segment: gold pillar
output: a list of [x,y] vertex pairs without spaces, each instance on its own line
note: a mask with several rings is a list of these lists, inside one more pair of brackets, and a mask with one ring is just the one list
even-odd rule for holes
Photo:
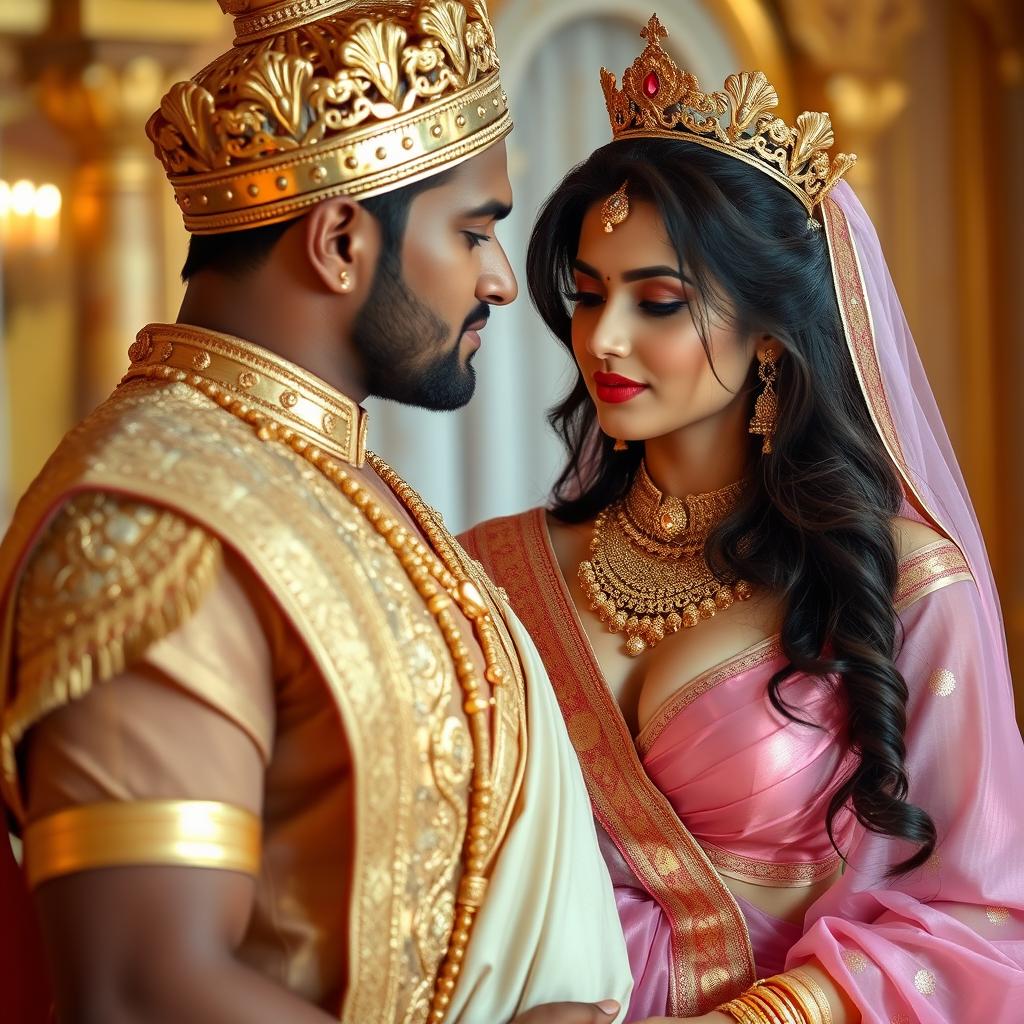
[[100,402],[117,382],[126,365],[125,351],[139,326],[151,319],[162,298],[160,169],[143,130],[144,121],[159,103],[167,77],[158,62],[148,57],[134,57],[121,66],[94,61],[81,68],[51,70],[42,78],[40,98],[46,112],[74,141],[79,158],[68,202],[76,267],[78,339],[77,412],[81,414]]
[[843,152],[857,153],[858,162],[849,176],[869,214],[877,214],[878,142],[906,105],[906,85],[895,72],[900,52],[921,22],[921,0],[817,0],[812,5],[802,0],[781,0],[790,37],[813,68],[805,83],[807,96],[829,111]]
[[166,184],[143,127],[171,82],[188,76],[180,68],[202,66],[195,48],[212,48],[203,57],[213,56],[231,25],[211,0],[62,0],[51,4],[47,31],[26,44],[33,66],[44,68],[37,79],[39,105],[73,143],[76,161],[71,190],[66,200],[76,270],[77,372],[76,414],[83,413],[105,398],[126,368],[126,349],[140,325],[166,314],[165,235]]

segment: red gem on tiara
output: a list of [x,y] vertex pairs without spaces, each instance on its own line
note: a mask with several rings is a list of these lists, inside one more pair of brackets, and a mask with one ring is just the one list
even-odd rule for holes
[[660,80],[657,74],[653,70],[645,76],[643,84],[644,90],[647,96],[653,98],[658,92],[660,88]]

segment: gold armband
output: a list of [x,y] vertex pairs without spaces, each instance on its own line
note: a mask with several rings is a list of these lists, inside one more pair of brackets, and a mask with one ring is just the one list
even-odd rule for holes
[[24,862],[29,884],[33,888],[51,878],[96,868],[142,865],[175,865],[224,869],[256,876],[259,869],[261,830],[260,818],[249,812],[221,802],[163,800],[159,801],[98,803],[68,809],[30,824],[24,833]]

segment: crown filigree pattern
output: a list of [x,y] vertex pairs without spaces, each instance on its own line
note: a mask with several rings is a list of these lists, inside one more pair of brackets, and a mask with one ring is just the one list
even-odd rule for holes
[[791,191],[810,212],[855,163],[856,155],[840,153],[831,161],[828,152],[835,142],[829,114],[820,112],[800,113],[793,128],[774,113],[779,95],[761,71],[729,75],[722,91],[705,93],[694,75],[678,67],[660,43],[669,34],[655,14],[640,34],[648,41],[645,50],[624,73],[620,91],[615,75],[602,67],[601,79],[614,139],[642,137],[680,138],[730,155],[760,169]]
[[235,46],[192,79],[172,86],[146,128],[174,188],[187,227],[198,234],[232,230],[285,219],[308,205],[340,192],[365,197],[410,182],[475,154],[499,139],[511,128],[506,96],[498,79],[499,62],[486,6],[477,0],[429,0],[403,4],[304,0],[247,14],[260,0],[219,0],[225,9],[240,14],[235,27],[246,19],[287,17],[290,27]]

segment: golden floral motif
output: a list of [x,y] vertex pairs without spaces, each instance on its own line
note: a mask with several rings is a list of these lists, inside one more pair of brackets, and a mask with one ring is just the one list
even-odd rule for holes
[[957,683],[954,673],[947,669],[942,669],[933,673],[928,682],[929,689],[933,695],[940,697],[946,697],[951,695],[956,689]]
[[368,19],[358,22],[349,39],[342,49],[342,56],[345,62],[358,72],[362,72],[366,79],[391,106],[393,113],[401,108],[400,79],[401,52],[408,38],[407,32],[401,25],[388,21],[372,21]]
[[305,99],[314,70],[311,61],[291,54],[270,51],[258,54],[248,65],[246,74],[239,82],[235,92],[240,100],[250,100],[260,105],[260,115],[277,122],[286,135],[286,139],[277,139],[277,148],[289,148],[297,144],[294,137],[299,133],[303,117]]
[[936,989],[936,980],[935,976],[931,971],[924,969],[919,969],[914,976],[914,984],[916,989],[922,994],[926,996],[932,996]]
[[853,974],[860,974],[864,972],[870,963],[869,959],[861,952],[857,950],[844,950],[841,955],[843,961],[849,971]]
[[745,133],[751,123],[757,128],[765,116],[778,105],[778,96],[776,90],[768,81],[762,71],[751,73],[732,74],[725,81],[724,90],[728,99],[732,116],[728,131],[732,138]]
[[465,7],[455,0],[433,0],[421,14],[419,23],[422,31],[427,35],[434,36],[445,50],[460,83],[465,83],[468,64],[468,56],[465,39],[467,24],[467,12]]

